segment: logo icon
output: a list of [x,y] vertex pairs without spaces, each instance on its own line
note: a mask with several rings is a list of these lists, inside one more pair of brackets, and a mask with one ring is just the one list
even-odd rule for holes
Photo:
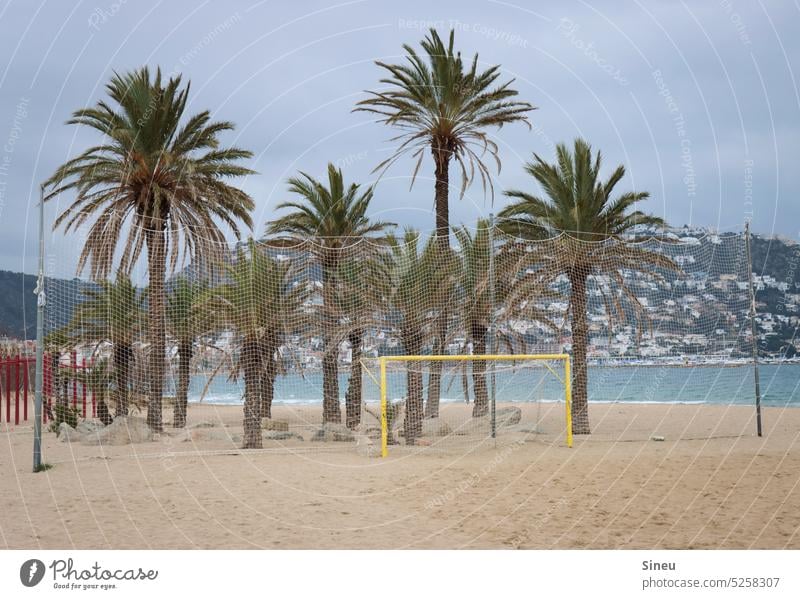
[[20,579],[23,585],[27,587],[33,587],[39,584],[45,575],[45,566],[43,562],[37,559],[29,559],[23,563],[20,569]]

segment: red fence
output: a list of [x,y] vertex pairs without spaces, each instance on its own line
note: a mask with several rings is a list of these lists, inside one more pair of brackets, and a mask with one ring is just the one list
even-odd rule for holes
[[[77,374],[90,367],[92,363],[81,359],[79,363],[76,351],[68,355],[67,363],[63,358],[57,362],[59,370],[58,376],[54,378],[53,365],[53,356],[45,353],[43,375],[43,393],[44,397],[43,422],[47,422],[52,416],[52,407],[58,395],[64,398],[86,419],[90,408],[92,417],[96,417],[96,402],[93,394],[78,378]],[[32,416],[35,378],[35,358],[28,356],[11,356],[0,359],[0,423],[4,417],[7,424],[12,422],[16,425]]]

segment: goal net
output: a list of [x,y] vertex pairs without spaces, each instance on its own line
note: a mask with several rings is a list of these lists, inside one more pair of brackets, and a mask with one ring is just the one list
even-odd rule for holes
[[[378,359],[382,456],[386,456],[391,445],[419,446],[441,449],[462,446],[478,447],[487,441],[506,444],[535,438],[552,443],[560,439],[566,446],[572,447],[571,416],[571,385],[569,356],[565,354],[539,355],[388,356]],[[430,368],[435,363],[442,365],[441,371]],[[434,386],[439,388],[439,394],[431,393]]]

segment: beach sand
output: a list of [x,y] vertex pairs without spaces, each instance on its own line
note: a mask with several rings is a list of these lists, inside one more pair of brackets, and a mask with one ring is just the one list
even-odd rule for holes
[[[228,440],[183,440],[169,433],[150,443],[110,447],[60,443],[52,433],[44,434],[44,459],[54,467],[40,474],[31,474],[32,426],[0,426],[0,548],[173,548],[800,548],[800,409],[764,408],[764,438],[755,437],[754,408],[701,405],[592,404],[593,435],[576,437],[573,449],[567,448],[558,425],[563,407],[552,404],[547,415],[555,425],[537,435],[501,429],[497,444],[470,434],[418,449],[392,445],[388,459],[360,456],[351,443],[267,442],[263,451],[244,451]],[[216,421],[215,431],[241,432],[241,407],[191,405],[189,422]],[[297,408],[294,415],[311,423],[319,419],[319,409]],[[466,406],[447,406],[445,419],[464,413]],[[542,406],[525,406],[523,422]]]

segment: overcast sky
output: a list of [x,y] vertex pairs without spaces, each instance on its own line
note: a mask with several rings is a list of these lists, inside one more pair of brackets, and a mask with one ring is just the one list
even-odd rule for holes
[[[254,151],[251,167],[260,173],[240,183],[256,200],[255,233],[261,235],[277,203],[287,198],[285,180],[300,169],[321,177],[329,160],[343,167],[346,179],[371,184],[373,167],[388,155],[392,130],[350,110],[366,89],[376,89],[382,73],[373,61],[402,61],[401,43],[418,44],[428,26],[456,29],[456,46],[469,58],[477,51],[482,65],[501,64],[504,78],[513,78],[522,98],[539,107],[531,116],[532,130],[517,124],[492,133],[500,148],[503,170],[495,179],[497,189],[536,187],[521,167],[535,152],[551,158],[554,144],[581,136],[604,152],[606,172],[620,162],[629,170],[619,189],[649,190],[652,197],[645,208],[676,225],[689,224],[736,230],[752,214],[754,231],[800,238],[800,95],[798,88],[800,6],[797,1],[758,0],[613,2],[369,1],[246,1],[204,2],[96,0],[73,2],[18,0],[2,4],[0,18],[0,269],[35,272],[38,186],[61,163],[98,140],[88,132],[63,124],[72,111],[100,100],[111,73],[147,65],[182,74],[193,83],[188,112],[210,109],[215,118],[234,121],[238,129],[223,140]],[[432,230],[433,167],[428,160],[413,190],[409,192],[410,162],[397,163],[379,183],[371,211],[374,217]],[[71,198],[47,205],[47,245],[52,274],[72,275],[80,237],[49,233],[49,225]],[[500,192],[492,205],[476,184],[461,201],[451,192],[451,223],[471,223],[507,202]]]

